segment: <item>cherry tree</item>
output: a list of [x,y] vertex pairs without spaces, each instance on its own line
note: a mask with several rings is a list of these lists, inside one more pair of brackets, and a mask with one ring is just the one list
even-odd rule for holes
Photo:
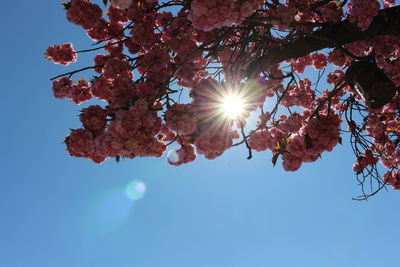
[[[194,161],[198,155],[211,159],[221,156],[228,149],[241,144],[248,149],[248,159],[257,151],[271,150],[273,166],[279,161],[286,171],[297,171],[303,163],[317,161],[325,151],[331,151],[342,142],[342,135],[346,134],[355,155],[353,169],[363,194],[355,199],[366,199],[389,185],[395,189],[400,189],[400,98],[398,91],[400,84],[400,9],[393,0],[342,0],[266,0],[103,0],[102,4],[83,0],[73,0],[63,3],[68,21],[81,27],[95,44],[92,48],[78,51],[69,43],[50,46],[44,56],[56,64],[67,65],[77,61],[80,53],[93,53],[93,65],[52,78],[54,97],[65,98],[78,105],[95,98],[104,102],[104,105],[91,105],[81,110],[82,128],[72,130],[64,140],[70,156],[87,158],[99,164],[109,158],[161,157],[174,142],[180,148],[172,151],[174,157],[167,162],[172,165],[180,165]],[[92,79],[86,80],[75,75],[91,71]],[[249,116],[258,116],[256,125],[249,123]],[[266,101],[275,103],[267,109]]]

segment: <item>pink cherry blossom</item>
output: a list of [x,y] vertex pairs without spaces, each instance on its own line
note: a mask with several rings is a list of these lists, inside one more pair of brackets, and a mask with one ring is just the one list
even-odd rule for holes
[[97,5],[85,0],[72,0],[67,8],[67,19],[74,24],[82,26],[85,29],[91,29],[95,24],[102,16],[102,12],[101,8]]
[[71,97],[72,89],[71,91],[72,82],[74,82],[70,79],[66,77],[62,77],[62,78],[54,80],[53,83],[53,92],[55,97],[58,98],[69,98]]
[[361,30],[365,30],[368,28],[372,21],[374,17],[378,14],[379,8],[380,6],[378,1],[376,0],[352,0],[348,5],[348,13],[350,16],[350,21],[357,24],[357,25]]
[[95,135],[96,135],[101,132],[104,128],[106,124],[107,110],[104,109],[98,105],[93,105],[82,110],[80,115],[80,119],[85,129],[89,130],[90,131]]
[[68,65],[76,61],[77,59],[77,54],[73,48],[73,45],[70,43],[64,43],[66,44],[58,45],[54,45],[47,48],[45,55],[47,59],[52,61],[57,64],[64,65]]
[[120,9],[125,9],[129,7],[129,5],[134,1],[132,0],[110,0],[112,6],[117,8]]

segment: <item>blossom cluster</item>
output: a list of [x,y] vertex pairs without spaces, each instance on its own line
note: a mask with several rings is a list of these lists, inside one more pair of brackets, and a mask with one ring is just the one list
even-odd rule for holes
[[283,166],[285,170],[292,171],[297,170],[300,166],[302,162],[313,162],[325,151],[331,151],[339,141],[340,132],[339,131],[341,120],[337,114],[324,117],[322,116],[318,118],[312,118],[295,134],[291,136],[286,146],[286,151],[283,155]]
[[59,45],[55,45],[48,47],[45,53],[45,55],[47,59],[52,61],[57,64],[64,65],[68,65],[76,61],[77,59],[77,55],[73,48],[73,47],[72,43],[64,43],[66,44]]
[[191,13],[189,18],[192,22],[194,27],[201,30],[205,31],[209,31],[216,28],[220,28],[226,26],[230,26],[241,23],[245,18],[251,15],[259,8],[260,8],[264,1],[262,0],[250,0],[246,1],[230,0],[218,0],[214,1],[202,0],[192,0],[191,3]]
[[350,17],[350,22],[356,23],[358,27],[362,30],[366,30],[369,26],[373,20],[373,19],[378,13],[380,5],[378,1],[376,0],[354,0],[349,3],[348,8],[348,13]]

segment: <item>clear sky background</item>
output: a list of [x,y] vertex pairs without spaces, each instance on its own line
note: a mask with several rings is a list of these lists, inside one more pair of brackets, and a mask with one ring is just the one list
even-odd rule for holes
[[[0,66],[2,119],[0,135],[0,267],[7,267],[265,267],[302,266],[306,267],[369,266],[399,267],[400,218],[399,209],[400,192],[384,191],[367,201],[359,202],[350,199],[361,194],[351,170],[354,158],[347,144],[335,148],[334,152],[323,154],[322,159],[313,164],[305,164],[295,173],[284,172],[280,164],[272,168],[270,153],[254,153],[252,160],[246,160],[247,153],[244,147],[232,149],[216,160],[210,161],[200,157],[196,162],[180,167],[169,166],[164,158],[122,160],[118,165],[111,159],[99,166],[85,159],[69,157],[62,142],[69,130],[80,126],[78,112],[82,107],[53,97],[49,78],[66,71],[90,64],[91,57],[80,57],[81,62],[67,68],[59,67],[44,59],[43,54],[47,46],[72,41],[78,50],[87,48],[90,43],[80,28],[67,22],[62,7],[58,1],[43,0],[34,2],[20,1],[6,1],[2,4],[0,48],[2,53]],[[136,180],[144,182],[147,186],[147,193],[141,200],[132,201],[124,193],[125,185]]]

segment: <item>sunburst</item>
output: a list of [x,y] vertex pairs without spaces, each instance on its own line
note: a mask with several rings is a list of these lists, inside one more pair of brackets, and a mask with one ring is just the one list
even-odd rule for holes
[[227,118],[234,119],[240,118],[243,114],[245,110],[245,103],[243,97],[242,97],[238,94],[233,93],[228,93],[222,100],[222,102],[221,106],[223,113]]

